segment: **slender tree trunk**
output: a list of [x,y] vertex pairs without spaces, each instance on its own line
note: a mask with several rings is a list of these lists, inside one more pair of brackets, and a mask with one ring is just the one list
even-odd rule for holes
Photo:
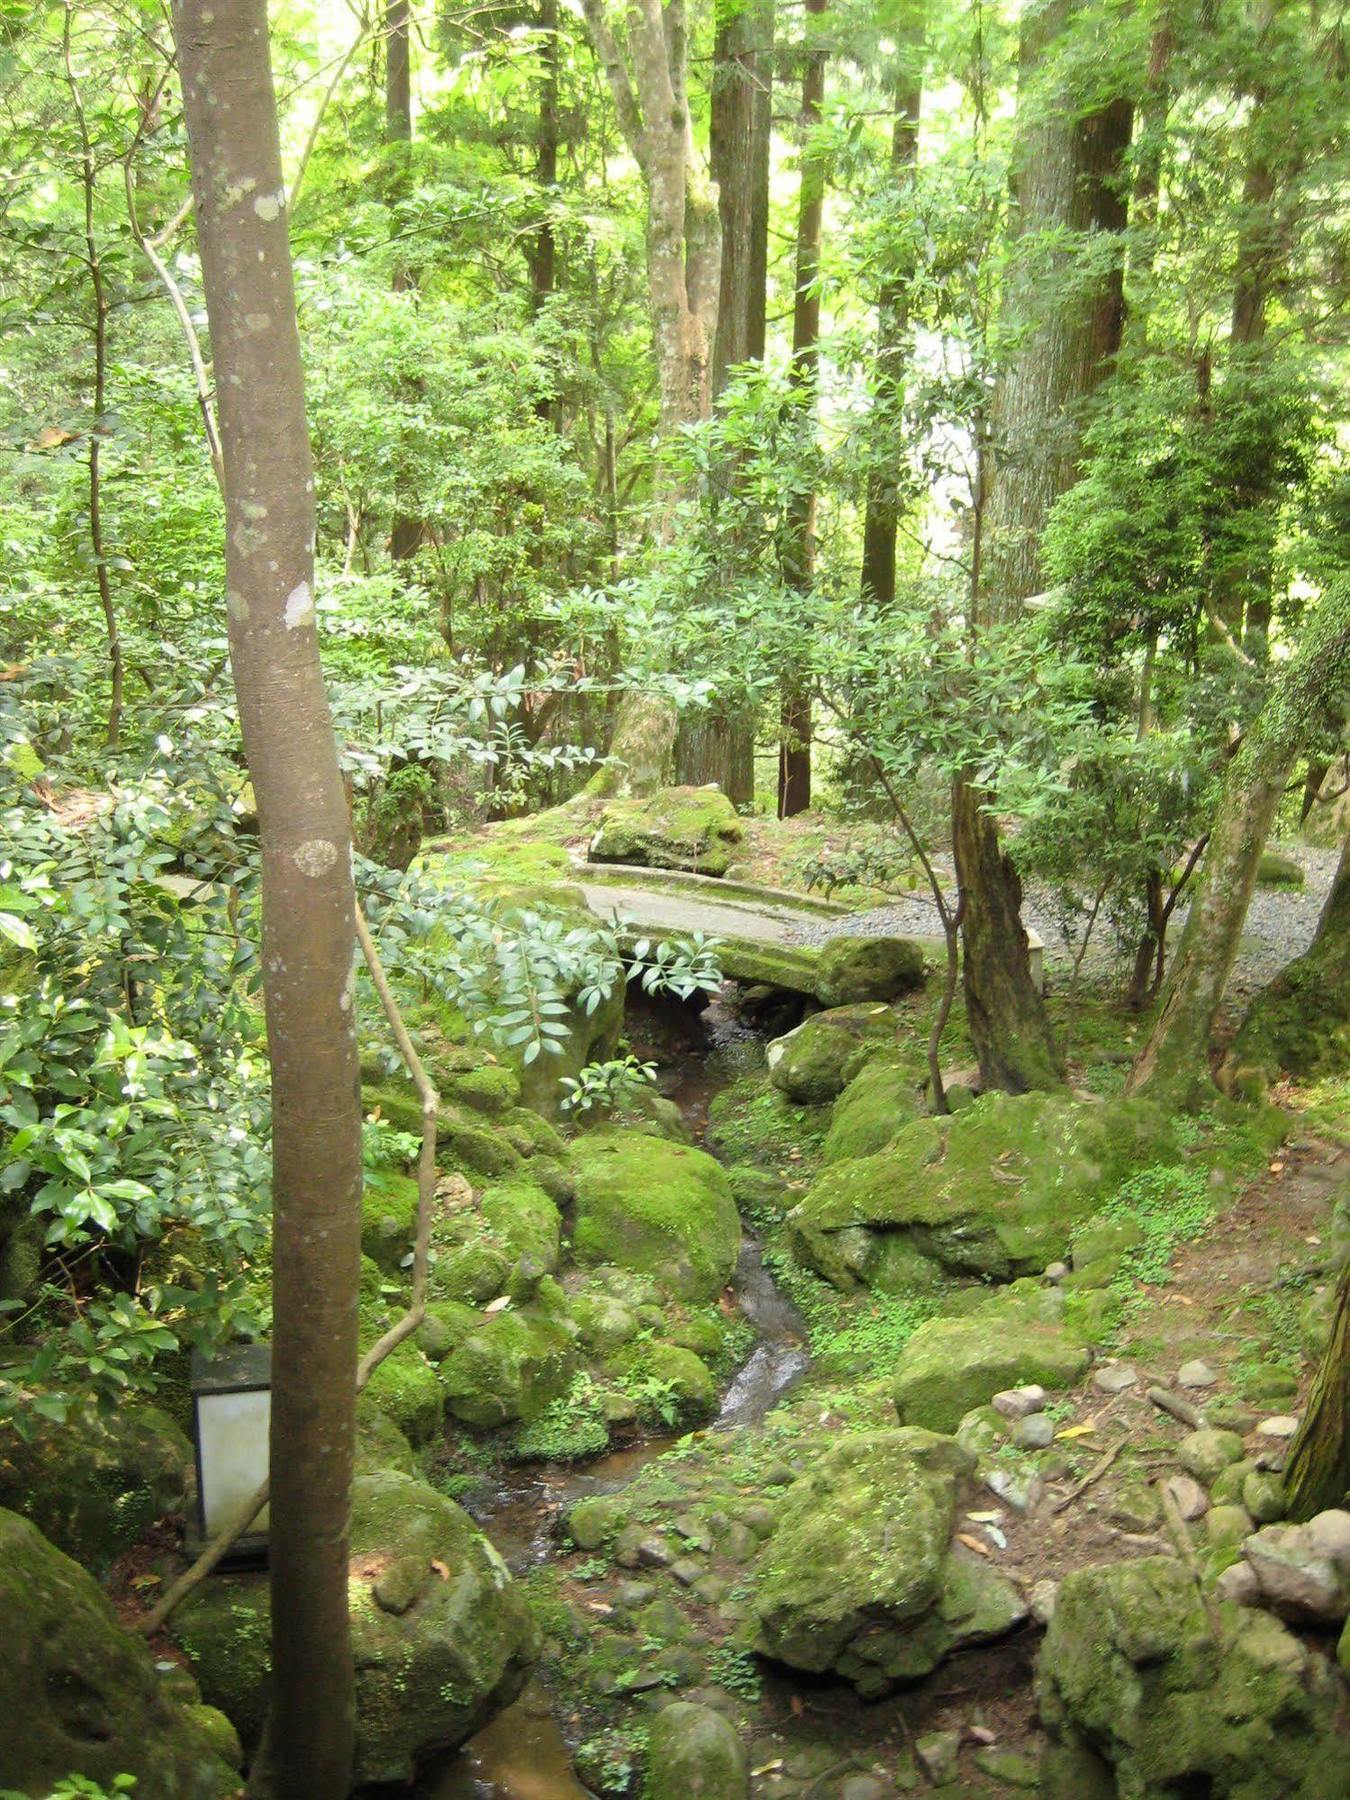
[[1283,1481],[1291,1518],[1304,1521],[1322,1511],[1343,1506],[1350,1491],[1350,1259],[1340,1270],[1331,1333],[1318,1367],[1303,1420],[1291,1446]]
[[[823,114],[827,52],[817,33],[808,43],[802,89],[801,121],[802,141],[795,262],[791,382],[803,399],[800,427],[806,448],[814,441],[819,365],[820,305],[819,279],[826,161],[815,136]],[[781,683],[778,816],[785,819],[808,809],[811,803],[811,697],[804,671],[788,668]],[[787,585],[801,595],[803,611],[810,605],[815,575],[817,497],[813,490],[794,495],[787,512],[784,570]],[[805,0],[808,22],[824,14],[829,0]]]
[[[893,467],[874,471],[869,478],[864,523],[860,589],[864,596],[883,608],[894,604],[899,497]],[[875,403],[891,418],[902,400],[903,356],[908,323],[911,270],[902,267],[885,282],[879,294],[876,361],[877,391]],[[917,44],[901,46],[901,64],[895,84],[895,111],[891,155],[892,178],[898,196],[908,190],[917,163],[923,80],[917,62],[922,43],[923,25],[919,22]],[[899,462],[901,444],[898,429],[893,435],[895,464]]]
[[1236,956],[1263,848],[1291,773],[1330,709],[1343,704],[1350,679],[1350,578],[1335,581],[1308,622],[1296,654],[1282,669],[1260,714],[1228,768],[1200,882],[1155,1024],[1130,1074],[1129,1092],[1155,1091],[1184,1102],[1207,1083],[1209,1042]]
[[[558,177],[559,123],[559,87],[558,0],[539,0],[538,27],[541,36],[535,184],[541,198],[541,218],[530,243],[529,258],[532,312],[539,313],[556,289],[556,237],[551,210]],[[552,418],[555,409],[550,401],[540,400],[538,408],[541,417]]]
[[74,7],[68,3],[63,24],[63,50],[65,73],[79,134],[85,254],[93,301],[94,396],[93,417],[88,435],[87,482],[90,545],[101,612],[104,620],[110,680],[110,691],[105,741],[109,749],[118,747],[124,702],[125,660],[109,572],[103,531],[101,453],[107,398],[108,332],[109,304],[100,249],[95,231],[94,210],[97,171],[81,88],[74,69],[71,38]]
[[412,136],[411,107],[411,64],[409,22],[409,0],[388,0],[384,20],[385,44],[385,138],[388,143],[410,143]]
[[[1021,123],[1014,148],[1015,256],[1006,307],[1019,338],[996,394],[992,432],[994,449],[975,609],[975,627],[1014,618],[1041,586],[1040,542],[1052,504],[1077,478],[1085,402],[1107,371],[1121,338],[1123,294],[1120,256],[1086,255],[1098,233],[1122,235],[1126,217],[1121,175],[1132,124],[1131,107],[1121,100],[1082,114],[1069,95],[1043,93],[1042,67],[1074,15],[1069,0],[1057,0],[1024,19],[1019,84]],[[1021,885],[988,809],[998,797],[959,780],[953,797],[953,843],[966,903],[963,932],[965,992],[972,1036],[985,1085],[1016,1091],[1056,1084],[1063,1079],[1063,1061],[1030,969],[1026,934],[1020,919]],[[1046,233],[1065,241],[1047,250]]]
[[348,815],[320,668],[313,598],[314,499],[265,0],[240,0],[227,11],[201,0],[179,0],[174,15],[205,292],[220,408],[226,511],[226,575],[230,649],[247,761],[259,804],[263,885],[263,965],[273,1104],[273,1372],[271,1437],[272,1765],[277,1793],[335,1800],[349,1791],[354,1735],[354,1679],[347,1600],[347,1537],[354,1431],[361,1170],[359,1072],[353,1004],[355,937]]
[[1241,1089],[1252,1070],[1268,1081],[1283,1073],[1309,1080],[1345,1067],[1350,1060],[1350,844],[1347,840],[1313,940],[1307,951],[1287,965],[1255,998],[1226,1057],[1220,1079],[1224,1086]]

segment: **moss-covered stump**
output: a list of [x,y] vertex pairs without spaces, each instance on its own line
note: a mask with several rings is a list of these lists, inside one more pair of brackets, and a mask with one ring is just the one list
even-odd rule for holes
[[173,1420],[157,1408],[143,1405],[108,1414],[81,1411],[62,1423],[34,1419],[30,1438],[10,1434],[0,1461],[0,1504],[22,1512],[51,1542],[99,1576],[164,1513],[180,1510],[185,1504],[194,1464],[192,1446]]
[[1042,1768],[1042,1791],[1049,1800],[1077,1800],[1096,1792],[1123,1797],[1202,1794],[1218,1800],[1316,1800],[1345,1791],[1345,1744],[1335,1734],[1336,1684],[1327,1664],[1268,1616],[1216,1601],[1217,1631],[1213,1630],[1193,1580],[1180,1561],[1160,1557],[1071,1572],[1061,1583],[1038,1665],[1037,1692],[1041,1718],[1051,1737]]
[[1008,1632],[1026,1616],[1026,1607],[1012,1585],[950,1543],[960,1485],[973,1471],[973,1458],[952,1439],[919,1429],[846,1436],[787,1489],[772,1538],[753,1570],[753,1601],[760,1653],[810,1673],[837,1672],[866,1697],[875,1697],[930,1673],[953,1649]]
[[1043,1297],[994,1296],[967,1316],[935,1318],[920,1326],[903,1347],[893,1375],[892,1393],[901,1422],[938,1431],[954,1431],[964,1415],[1006,1389],[1030,1383],[1057,1390],[1077,1383],[1086,1372],[1092,1357],[1080,1333],[1044,1314],[1063,1310],[1062,1298],[1052,1292]]
[[722,1168],[705,1152],[631,1131],[607,1130],[584,1136],[573,1149],[577,1199],[572,1247],[577,1261],[590,1265],[611,1264],[656,1279],[676,1298],[696,1302],[712,1301],[731,1278],[740,1248],[740,1225],[730,1187]]
[[[459,1746],[517,1697],[538,1654],[537,1634],[531,1616],[498,1554],[459,1507],[419,1480],[389,1471],[357,1475],[353,1490],[349,1592],[357,1686],[357,1740],[355,1774],[357,1782],[408,1782],[418,1757]],[[256,1745],[266,1708],[269,1677],[269,1605],[265,1575],[218,1576],[198,1590],[177,1613],[172,1630],[190,1657],[205,1696],[233,1720],[247,1745]]]
[[912,1061],[904,1058],[897,1052],[884,1051],[874,1055],[839,1094],[821,1152],[827,1164],[849,1161],[875,1154],[886,1147],[902,1127],[920,1115],[923,1074]]
[[887,1002],[922,986],[927,976],[923,946],[913,940],[895,937],[857,937],[841,935],[829,939],[820,951],[816,993],[823,1004],[831,1008],[866,1002]]
[[814,1014],[793,1031],[770,1043],[767,1053],[770,1081],[780,1092],[799,1104],[822,1104],[835,1099],[875,1053],[895,1046],[896,1016],[886,1005],[868,1003],[834,1008]]
[[125,1632],[92,1576],[48,1542],[31,1522],[9,1511],[0,1511],[0,1608],[5,1619],[0,1664],[0,1786],[42,1800],[62,1777],[77,1773],[109,1787],[117,1774],[134,1774],[138,1800],[212,1800],[238,1791],[237,1775],[217,1751],[220,1724],[203,1709],[181,1704],[162,1681],[145,1641]]
[[456,1344],[439,1367],[439,1384],[450,1412],[464,1423],[482,1428],[533,1418],[565,1392],[578,1364],[577,1327],[567,1312],[561,1291],[551,1281],[541,1284],[536,1304],[505,1310],[486,1316]]
[[713,876],[724,876],[745,833],[733,805],[717,787],[672,787],[644,797],[612,800],[606,805],[588,850],[589,860],[660,869],[686,870]]
[[798,1255],[830,1280],[837,1257],[828,1241],[832,1235],[861,1228],[876,1234],[903,1233],[915,1249],[955,1273],[1000,1279],[1039,1271],[1066,1254],[1074,1225],[1091,1216],[1132,1170],[1176,1155],[1174,1127],[1160,1108],[1140,1098],[1090,1105],[1039,1092],[1014,1097],[994,1092],[950,1118],[920,1117],[902,1128],[883,1151],[825,1169],[791,1218]]
[[732,1726],[718,1713],[706,1706],[677,1701],[662,1709],[653,1722],[648,1736],[646,1800],[746,1800],[750,1792],[749,1764],[745,1749]]

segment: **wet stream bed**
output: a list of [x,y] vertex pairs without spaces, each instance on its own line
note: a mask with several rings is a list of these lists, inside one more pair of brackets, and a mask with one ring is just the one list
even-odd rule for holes
[[[585,1800],[591,1791],[580,1784],[548,1694],[536,1680],[516,1702],[418,1788],[423,1800]],[[560,1520],[577,1500],[617,1492],[680,1441],[674,1434],[649,1436],[583,1464],[530,1464],[497,1483],[493,1499],[472,1509],[514,1575],[521,1576],[565,1553],[560,1534]],[[701,1013],[630,1006],[629,1032],[639,1056],[658,1063],[658,1091],[675,1102],[700,1145],[703,1141],[712,1097],[762,1055],[762,1039],[716,1001]],[[740,1312],[757,1334],[753,1349],[728,1384],[715,1419],[704,1430],[706,1440],[755,1425],[805,1375],[810,1361],[803,1320],[763,1263],[759,1242],[746,1230],[732,1288]]]

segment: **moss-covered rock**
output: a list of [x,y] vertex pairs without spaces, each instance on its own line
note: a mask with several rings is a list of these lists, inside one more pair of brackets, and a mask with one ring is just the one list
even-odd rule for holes
[[362,1251],[387,1275],[398,1276],[405,1262],[411,1255],[418,1210],[418,1183],[411,1177],[387,1171],[375,1171],[367,1175],[362,1194]]
[[195,1465],[192,1446],[173,1420],[158,1408],[141,1405],[112,1413],[78,1412],[62,1423],[34,1419],[28,1438],[9,1433],[0,1465],[0,1504],[22,1512],[53,1544],[100,1575],[163,1514],[183,1509]]
[[575,1324],[558,1312],[535,1306],[507,1309],[487,1317],[455,1347],[440,1366],[440,1383],[451,1413],[466,1424],[483,1428],[534,1417],[566,1391],[578,1362]]
[[[518,1696],[538,1652],[537,1635],[528,1610],[497,1553],[458,1506],[417,1479],[386,1472],[358,1475],[353,1487],[349,1592],[357,1686],[357,1741],[355,1773],[358,1782],[408,1782],[417,1758],[461,1744]],[[266,1708],[269,1661],[268,1595],[265,1575],[221,1576],[197,1590],[176,1616],[173,1631],[190,1657],[205,1697],[232,1718],[247,1745],[256,1743]]]
[[748,1757],[744,1746],[727,1720],[707,1706],[677,1701],[662,1709],[653,1722],[648,1736],[646,1794],[649,1800],[748,1800],[750,1785]]
[[804,1106],[792,1102],[771,1083],[766,1073],[759,1072],[741,1077],[713,1097],[709,1109],[709,1122],[705,1140],[711,1150],[727,1165],[740,1164],[782,1172],[788,1164],[799,1165],[828,1130],[831,1110],[829,1104]]
[[715,786],[670,788],[646,796],[612,800],[606,805],[588,850],[589,860],[660,869],[689,870],[711,876],[724,876],[745,831],[729,799]]
[[215,1800],[238,1791],[234,1770],[220,1752],[222,1740],[196,1708],[182,1704],[169,1684],[162,1682],[146,1642],[124,1631],[92,1576],[48,1542],[31,1522],[10,1511],[0,1511],[0,1605],[6,1624],[0,1646],[0,1720],[0,1786],[43,1800],[61,1779],[75,1772],[108,1787],[118,1774],[134,1774],[140,1800]]
[[442,1427],[445,1407],[445,1396],[435,1367],[414,1342],[404,1342],[373,1370],[364,1391],[414,1446],[429,1442]]
[[428,1303],[422,1321],[414,1335],[414,1343],[434,1364],[443,1361],[481,1322],[479,1311],[469,1304],[455,1301],[436,1300]]
[[582,1264],[613,1264],[656,1279],[675,1297],[700,1303],[715,1298],[734,1272],[740,1244],[740,1223],[724,1171],[708,1153],[629,1131],[615,1130],[586,1135],[575,1147],[576,1207],[572,1248]]
[[469,1187],[442,1185],[432,1235],[433,1260],[428,1289],[434,1298],[482,1305],[505,1294],[520,1302],[532,1296],[541,1278],[557,1269],[562,1221],[556,1203],[534,1182],[521,1174],[490,1184],[477,1196]]
[[902,1350],[893,1376],[892,1393],[901,1421],[939,1431],[954,1431],[965,1414],[989,1401],[996,1392],[1030,1383],[1053,1389],[1068,1387],[1082,1378],[1090,1364],[1090,1353],[1081,1337],[1064,1325],[1038,1316],[1034,1304],[1015,1304],[998,1295],[965,1317],[935,1318],[917,1328]]
[[896,1017],[889,1007],[879,1004],[864,1004],[829,1009],[812,1015],[797,1028],[769,1044],[767,1054],[770,1082],[790,1099],[801,1104],[822,1104],[835,1099],[858,1073],[873,1054],[895,1044]]
[[691,1424],[710,1415],[716,1408],[716,1388],[711,1372],[700,1356],[690,1348],[669,1343],[652,1343],[631,1346],[620,1353],[611,1366],[614,1372],[628,1383],[640,1401],[644,1383],[659,1384],[662,1406],[669,1405],[676,1415],[665,1423]]
[[1066,1253],[1075,1225],[1090,1217],[1133,1169],[1176,1156],[1174,1127],[1161,1109],[1143,1099],[1119,1099],[1092,1106],[1043,1092],[1012,1096],[994,1092],[951,1118],[918,1118],[902,1128],[882,1152],[831,1166],[820,1175],[790,1219],[799,1255],[829,1278],[831,1234],[858,1228],[905,1233],[919,1251],[956,1273],[1001,1278],[1040,1271]]
[[811,1673],[836,1672],[869,1698],[924,1676],[958,1645],[1000,1635],[1025,1617],[1025,1608],[1010,1583],[950,1548],[960,1482],[973,1468],[973,1458],[954,1440],[919,1429],[849,1435],[824,1452],[786,1492],[772,1537],[753,1569],[753,1604],[761,1653]]
[[1297,859],[1290,855],[1268,848],[1261,855],[1258,865],[1257,882],[1260,886],[1285,889],[1301,889],[1305,884],[1305,872]]
[[412,1475],[417,1471],[412,1446],[404,1432],[369,1392],[368,1384],[357,1400],[356,1464],[363,1473],[383,1470]]
[[923,985],[926,974],[924,950],[915,940],[893,937],[854,937],[842,935],[830,938],[821,949],[816,992],[823,1005],[831,1008],[865,1002],[888,1002]]
[[921,1114],[922,1075],[913,1064],[896,1053],[884,1052],[874,1055],[839,1094],[821,1152],[827,1165],[876,1154],[887,1146],[902,1127]]
[[1039,1713],[1052,1741],[1041,1771],[1046,1800],[1079,1800],[1087,1792],[1081,1770],[1095,1759],[1115,1781],[1106,1791],[1131,1796],[1206,1794],[1216,1800],[1321,1800],[1344,1789],[1345,1752],[1334,1730],[1335,1684],[1322,1657],[1307,1650],[1271,1616],[1215,1601],[1215,1631],[1191,1576],[1178,1560],[1160,1557],[1072,1571],[1061,1582],[1037,1669]]

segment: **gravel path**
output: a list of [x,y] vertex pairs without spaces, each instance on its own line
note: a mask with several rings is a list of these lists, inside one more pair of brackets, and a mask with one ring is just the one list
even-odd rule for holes
[[[1300,863],[1306,874],[1302,890],[1258,887],[1252,900],[1230,991],[1242,993],[1258,990],[1310,944],[1339,859],[1339,851],[1292,845],[1278,847]],[[788,941],[803,944],[820,943],[835,935],[941,935],[932,900],[917,894],[900,897],[883,907],[833,920],[807,923],[793,928]],[[1072,956],[1062,937],[1053,900],[1048,890],[1030,885],[1023,906],[1024,921],[1044,939],[1047,968],[1067,968]],[[1108,925],[1099,923],[1085,959],[1085,970],[1103,972],[1128,961],[1133,949],[1118,951]],[[1179,905],[1169,929],[1169,945],[1178,943],[1187,909]],[[952,879],[950,869],[939,871],[945,879]]]

